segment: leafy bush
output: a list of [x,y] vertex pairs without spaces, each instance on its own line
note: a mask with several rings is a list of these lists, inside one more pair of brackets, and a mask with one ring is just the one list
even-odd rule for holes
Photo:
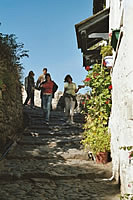
[[21,58],[24,56],[28,56],[27,51],[23,50],[23,44],[17,44],[15,35],[7,35],[0,33],[0,145],[0,150],[3,150],[2,149],[8,140],[8,139],[12,137],[17,130],[18,133],[22,132],[20,130],[22,127],[23,120],[22,117],[23,117],[22,112],[22,97],[21,90],[22,86],[21,82],[22,66],[20,62]]
[[106,67],[101,67],[101,65],[97,64],[95,64],[92,70],[88,71],[88,74],[84,82],[86,86],[90,86],[92,88],[92,92],[90,98],[85,101],[85,106],[83,107],[88,108],[84,110],[86,114],[86,122],[84,126],[84,137],[82,141],[83,145],[86,147],[88,147],[95,153],[102,151],[109,151],[110,147],[110,135],[108,132],[108,122],[111,110],[111,104],[112,106],[111,97],[111,89],[112,91],[111,78],[109,72]]
[[103,56],[101,57],[112,56],[113,52],[112,54],[113,49],[112,46],[108,45],[104,46],[101,47],[101,52],[99,53]]

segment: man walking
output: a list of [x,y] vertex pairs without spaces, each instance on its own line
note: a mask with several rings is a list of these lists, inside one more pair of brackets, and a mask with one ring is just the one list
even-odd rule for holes
[[[46,80],[46,77],[45,77],[47,73],[47,68],[43,68],[43,74],[41,74],[38,78],[37,82],[36,83],[36,88],[40,88],[40,84]],[[40,94],[41,102],[41,108],[43,108],[43,104],[42,95],[42,90]]]

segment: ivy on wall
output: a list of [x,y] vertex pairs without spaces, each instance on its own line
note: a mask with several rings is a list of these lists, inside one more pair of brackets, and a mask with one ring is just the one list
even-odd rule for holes
[[22,126],[23,121],[22,118],[22,105],[21,88],[21,84],[22,66],[20,62],[22,57],[27,56],[28,56],[27,51],[23,50],[24,45],[22,44],[18,44],[16,41],[17,38],[13,35],[5,35],[1,33],[0,34],[0,128],[1,126],[0,133],[0,140],[1,146],[0,148],[2,148],[2,143],[4,146],[5,142],[6,144],[7,138],[11,138],[11,135],[15,133],[18,128],[19,130]]

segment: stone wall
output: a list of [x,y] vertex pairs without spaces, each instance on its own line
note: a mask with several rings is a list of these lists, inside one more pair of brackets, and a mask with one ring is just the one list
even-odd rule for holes
[[[18,82],[16,85],[15,82],[13,86],[12,84],[12,87],[14,91],[12,94],[7,90],[3,92],[0,89],[0,150],[2,151],[4,146],[8,141],[13,139],[14,136],[20,134],[20,132],[22,128],[23,120],[22,113],[22,109],[21,90],[21,85],[18,86]],[[1,66],[0,69],[1,71]]]
[[13,36],[7,36],[9,35],[4,36],[3,37],[1,33],[0,40],[0,156],[3,151],[5,146],[6,145],[10,143],[8,142],[14,141],[17,136],[21,133],[21,130],[23,126],[23,121],[22,104],[21,85],[20,81],[21,73],[21,66],[20,66],[18,61],[19,59],[16,55],[16,48],[15,44],[16,44],[13,39]]
[[[111,8],[110,12],[110,28],[115,28],[119,29],[123,18],[123,25],[120,30],[123,31],[123,36],[121,40],[119,48],[117,52],[114,52],[114,58],[115,62],[113,67],[112,76],[112,84],[113,88],[112,93],[112,111],[110,119],[110,125],[112,137],[111,140],[111,147],[112,151],[111,152],[112,156],[113,168],[113,174],[118,182],[120,178],[121,186],[121,190],[123,194],[128,193],[133,195],[133,160],[129,158],[130,150],[123,150],[119,147],[129,146],[133,146],[133,64],[132,57],[133,57],[132,53],[133,41],[132,37],[133,29],[133,1],[129,0],[122,1],[116,0],[112,0],[110,4]],[[121,16],[123,12],[123,17]]]

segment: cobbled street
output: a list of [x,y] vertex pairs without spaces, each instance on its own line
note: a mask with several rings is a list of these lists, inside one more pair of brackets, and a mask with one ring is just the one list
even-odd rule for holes
[[24,111],[27,115],[27,120],[29,119],[28,127],[25,129],[21,139],[15,144],[4,160],[2,171],[0,173],[0,200],[120,200],[119,189],[115,182],[108,179],[112,176],[111,167],[112,167],[111,162],[107,164],[96,164],[95,161],[89,160],[87,152],[84,152],[80,143],[83,131],[82,127],[83,121],[83,117],[79,114],[75,114],[74,122],[77,122],[73,125],[64,124],[64,113],[60,111],[51,111],[51,121],[49,125],[45,125],[43,122],[43,114],[41,108],[32,109],[32,110],[25,106]]

